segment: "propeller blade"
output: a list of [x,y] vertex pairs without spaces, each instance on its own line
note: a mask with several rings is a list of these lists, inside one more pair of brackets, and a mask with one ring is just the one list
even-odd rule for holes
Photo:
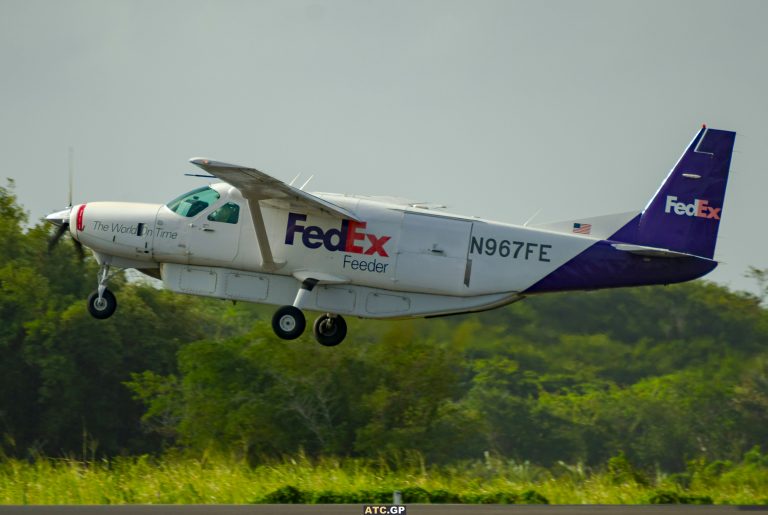
[[50,253],[53,249],[58,243],[61,238],[64,234],[64,233],[68,231],[69,225],[68,223],[62,223],[58,225],[55,232],[48,242],[48,252]]
[[74,245],[80,261],[84,261],[85,257],[85,254],[83,246],[79,241],[73,238],[72,237],[72,241]]
[[72,207],[73,203],[72,199],[73,187],[73,183],[74,167],[73,162],[74,156],[73,158],[74,151],[73,147],[69,147],[69,158],[68,191],[68,207]]

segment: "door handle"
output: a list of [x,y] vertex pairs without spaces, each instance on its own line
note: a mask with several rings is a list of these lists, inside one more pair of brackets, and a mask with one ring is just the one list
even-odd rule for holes
[[201,229],[205,232],[214,232],[214,229],[208,227],[204,227]]
[[432,248],[427,250],[430,252],[434,254],[441,255],[445,255],[445,251],[438,246],[437,244],[433,244]]

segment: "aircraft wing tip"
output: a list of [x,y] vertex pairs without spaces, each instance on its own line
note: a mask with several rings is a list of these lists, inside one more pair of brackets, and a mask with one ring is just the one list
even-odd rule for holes
[[208,166],[222,168],[241,168],[240,166],[228,163],[222,162],[207,158],[203,157],[196,157],[189,159],[190,163],[200,167],[204,167]]

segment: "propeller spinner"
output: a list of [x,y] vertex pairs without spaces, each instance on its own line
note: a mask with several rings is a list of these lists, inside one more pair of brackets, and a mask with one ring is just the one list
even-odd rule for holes
[[[48,242],[48,251],[50,254],[65,233],[69,232],[70,224],[69,220],[72,207],[68,207],[67,209],[50,214],[46,218],[47,221],[57,226],[55,231]],[[82,244],[74,237],[71,238],[80,259],[84,259],[85,255]]]

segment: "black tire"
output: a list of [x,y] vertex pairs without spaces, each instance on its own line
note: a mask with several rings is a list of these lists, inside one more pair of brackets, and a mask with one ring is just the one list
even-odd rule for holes
[[88,311],[95,319],[106,319],[112,316],[117,308],[117,301],[115,296],[109,289],[104,290],[101,300],[100,298],[99,300],[98,291],[94,291],[88,298]]
[[298,338],[304,332],[306,325],[306,320],[302,311],[294,306],[281,306],[274,314],[272,320],[272,328],[276,335],[282,339],[291,340]]
[[313,325],[313,330],[314,336],[318,343],[324,346],[331,347],[338,345],[343,341],[347,333],[347,326],[343,317],[339,315],[335,315],[323,314],[316,319]]

